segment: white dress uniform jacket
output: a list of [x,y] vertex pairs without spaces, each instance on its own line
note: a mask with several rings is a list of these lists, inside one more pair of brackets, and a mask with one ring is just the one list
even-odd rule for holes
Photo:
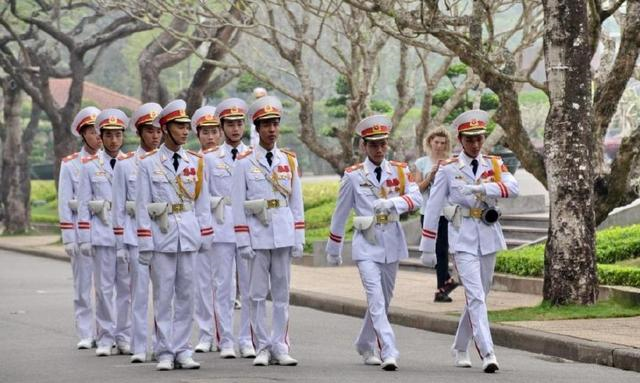
[[[364,162],[347,168],[341,181],[338,200],[331,224],[331,233],[326,249],[327,253],[336,255],[341,254],[346,221],[353,207],[356,216],[374,216],[373,202],[385,195],[393,202],[397,215],[418,209],[422,202],[422,196],[417,185],[410,180],[410,171],[405,163],[384,160],[381,164],[382,172],[379,182],[373,170],[377,167],[367,158]],[[377,246],[366,240],[360,231],[355,231],[353,238],[352,257],[353,261],[364,260],[372,260],[379,263],[393,263],[408,257],[408,252],[404,233],[398,221],[386,224],[376,224],[374,228]],[[404,185],[404,194],[400,196],[401,180]],[[400,171],[405,174],[400,175]]]
[[[424,252],[435,252],[436,233],[441,209],[447,205],[458,205],[464,208],[483,208],[483,203],[474,195],[464,195],[460,192],[459,187],[466,184],[483,184],[486,194],[483,198],[487,206],[496,207],[498,198],[514,198],[519,194],[518,183],[499,158],[485,155],[478,157],[478,169],[475,175],[470,164],[472,160],[464,152],[457,158],[451,159],[440,166],[435,178],[426,207],[420,250]],[[449,242],[451,251],[482,255],[495,253],[500,250],[506,249],[506,245],[499,222],[492,225],[487,225],[478,219],[466,216],[462,218],[462,222],[459,228],[449,223]],[[501,173],[499,182],[495,182],[495,176],[492,164],[496,160]]]
[[[199,196],[194,200],[185,196],[177,190],[175,180],[179,177],[184,188],[190,196],[194,197],[198,176],[198,168],[201,155],[181,148],[178,152],[181,158],[177,172],[173,166],[173,152],[163,145],[158,149],[150,152],[140,161],[139,172],[136,187],[136,214],[139,252],[150,251],[172,253],[197,251],[203,243],[210,244],[213,236],[209,203],[209,196],[208,183],[203,179]],[[166,233],[162,232],[157,221],[151,219],[146,207],[153,202],[166,202],[170,204],[187,204],[192,205],[183,212],[171,213],[168,217],[168,229]]]
[[[113,191],[113,219],[114,233],[116,236],[116,247],[118,250],[124,248],[124,245],[134,246],[138,247],[138,242],[135,215],[136,186],[139,163],[146,152],[140,147],[135,152],[131,152],[118,158],[118,162],[114,170]],[[130,210],[133,206],[134,210]]]
[[[273,156],[271,167],[266,158],[267,151],[259,146],[250,152],[246,152],[238,158],[233,177],[232,201],[234,228],[236,236],[237,247],[251,246],[254,250],[290,247],[304,244],[304,231],[305,227],[301,183],[296,171],[299,167],[293,154],[287,154],[276,147],[272,150]],[[246,215],[243,202],[260,199],[281,201],[284,206],[267,209],[269,221],[266,226],[254,215]],[[275,188],[271,182],[277,182],[287,190],[291,192],[290,196],[286,196]],[[291,170],[291,162],[295,168]]]

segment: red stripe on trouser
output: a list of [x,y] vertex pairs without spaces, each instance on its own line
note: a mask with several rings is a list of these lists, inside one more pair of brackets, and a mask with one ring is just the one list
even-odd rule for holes
[[216,289],[213,289],[213,295],[212,293],[213,299],[213,305],[212,307],[213,311],[214,321],[216,340],[216,346],[219,346],[221,338],[220,335],[218,319],[215,307],[216,307],[215,303],[216,299]]

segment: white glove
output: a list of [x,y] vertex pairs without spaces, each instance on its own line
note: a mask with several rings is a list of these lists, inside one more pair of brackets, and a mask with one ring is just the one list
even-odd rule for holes
[[343,262],[341,255],[337,254],[326,253],[326,260],[328,265],[331,266],[340,266]]
[[300,245],[295,245],[292,247],[291,256],[294,258],[301,258],[303,255],[303,245],[299,244]]
[[375,212],[390,212],[395,209],[395,205],[394,204],[391,200],[387,199],[378,199],[374,201],[373,206]]
[[86,243],[81,243],[79,247],[79,251],[81,255],[90,257],[94,255],[93,246],[88,242],[84,242]]
[[74,243],[68,243],[64,245],[64,249],[66,253],[69,257],[73,257],[76,253],[76,247]]
[[250,260],[254,258],[255,257],[255,253],[253,249],[249,246],[243,246],[239,248],[238,249],[238,253],[243,259]]
[[482,195],[486,194],[486,192],[484,186],[480,184],[481,185],[468,185],[464,184],[466,185],[461,185],[459,188],[460,193],[464,195],[478,194],[482,194]]
[[118,263],[128,263],[129,261],[129,251],[125,248],[123,248],[116,251],[116,259]]
[[143,265],[144,266],[149,266],[150,263],[153,256],[153,252],[151,251],[143,251],[139,253],[139,257],[138,260],[139,264]]
[[421,259],[420,257],[421,262],[424,266],[431,267],[435,267],[437,260],[435,252],[430,252],[426,251],[428,252],[422,252]]

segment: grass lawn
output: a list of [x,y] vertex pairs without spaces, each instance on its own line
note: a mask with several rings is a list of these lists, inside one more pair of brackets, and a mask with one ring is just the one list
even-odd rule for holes
[[565,319],[589,319],[604,318],[627,317],[640,316],[640,306],[628,306],[612,300],[601,301],[594,305],[586,306],[579,305],[553,306],[547,302],[543,302],[539,305],[534,307],[526,307],[507,310],[493,311],[489,311],[489,318],[491,322],[528,321],[560,320]]

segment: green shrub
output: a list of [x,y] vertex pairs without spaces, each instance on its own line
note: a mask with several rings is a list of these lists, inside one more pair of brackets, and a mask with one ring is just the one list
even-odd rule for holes
[[44,201],[48,202],[55,201],[57,197],[57,192],[55,188],[55,183],[51,180],[31,180],[31,190],[30,201]]
[[327,182],[320,182],[304,183],[302,184],[304,204],[305,211],[327,203],[336,201],[339,187],[339,181],[329,181]]
[[535,245],[533,246],[529,246],[516,250],[511,250],[499,252],[497,256],[495,270],[499,272],[518,275],[521,276],[542,276],[544,269],[544,245]]
[[597,258],[599,263],[609,264],[628,259],[640,257],[640,224],[621,227],[613,227],[598,232],[596,239]]
[[599,264],[597,270],[598,277],[600,284],[610,285],[625,286],[640,288],[640,268],[628,267],[604,264]]

